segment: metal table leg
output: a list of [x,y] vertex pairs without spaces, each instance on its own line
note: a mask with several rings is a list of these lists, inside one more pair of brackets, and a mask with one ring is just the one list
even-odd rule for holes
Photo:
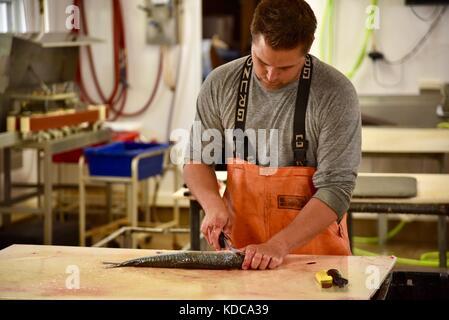
[[[37,167],[37,184],[38,186],[42,186],[43,185],[42,178],[42,173],[43,169],[42,164],[42,158],[41,151],[40,149],[36,149]],[[42,202],[43,202],[42,194],[38,194],[40,195],[37,198],[37,202],[38,208],[42,208],[43,206]]]
[[447,241],[448,237],[447,232],[447,217],[445,216],[439,216],[438,219],[438,238],[439,246],[438,244],[439,250],[439,267],[443,268],[447,268]]
[[[173,211],[174,209],[173,215],[174,213],[174,219],[176,223],[176,226],[179,227],[180,221],[180,216],[179,203],[177,199],[174,199],[174,204]],[[179,186],[180,186],[179,181],[178,171],[177,166],[173,164],[174,185],[174,191],[178,190]]]
[[378,218],[378,243],[382,251],[385,251],[385,246],[387,238],[388,228],[388,218],[387,214],[383,214],[379,213]]
[[146,223],[152,222],[151,221],[150,213],[149,194],[149,179],[143,179],[142,183],[141,181],[142,187],[142,204],[144,212],[144,219]]
[[[177,199],[174,199],[173,208],[173,220],[175,223],[175,227],[179,227],[180,225],[180,215],[179,204]],[[174,191],[178,190],[179,186],[178,167],[174,164],[172,164],[171,167],[173,172],[174,180]],[[173,247],[179,246],[178,245],[177,235],[178,234],[174,233],[172,235],[172,239]]]
[[[439,258],[439,267],[443,268],[447,268],[447,241],[448,237],[447,232],[447,216],[438,216],[438,226]],[[446,154],[442,154],[440,162],[440,173],[446,173],[446,168],[448,165],[448,158]]]
[[127,229],[124,234],[124,244],[125,248],[129,248],[133,246],[133,242],[131,236],[132,238],[132,234],[129,229]]
[[[132,215],[132,221],[131,226],[133,227],[137,227],[138,225],[138,199],[139,187],[139,183],[137,179],[133,177],[132,180],[131,185],[132,205],[131,203]],[[132,248],[137,248],[137,239],[130,233],[132,244]]]
[[[132,184],[125,184],[126,200],[126,210],[127,222],[128,226],[132,226],[133,224],[133,219],[132,198]],[[125,248],[131,248],[132,244],[129,238],[130,237],[130,233],[125,233]]]
[[[3,188],[4,186],[3,200],[6,206],[10,204],[11,198],[11,149],[9,148],[4,148],[3,153],[3,167],[4,181]],[[2,225],[5,226],[9,225],[11,222],[11,214],[7,213],[9,214],[3,214],[2,217]]]
[[190,240],[191,250],[200,250],[200,211],[201,207],[199,203],[195,200],[190,200],[190,232],[191,232],[190,236]]
[[[138,227],[138,210],[137,206],[138,200],[138,182],[132,179],[131,183],[126,183],[127,205],[127,216],[128,224],[132,227]],[[127,238],[131,238],[127,246],[128,247],[136,248],[137,244],[135,241],[135,236],[134,238],[130,232]]]
[[84,166],[84,158],[82,155],[79,160],[79,174],[78,172],[79,178],[79,242],[80,246],[85,246],[85,242],[86,220],[86,210],[85,189]]
[[112,212],[112,186],[110,182],[106,182],[106,203],[107,217],[107,221],[109,222],[113,221]]
[[[59,189],[57,192],[56,203],[55,207],[57,208],[59,219],[62,222],[64,222],[64,212],[63,205],[64,193],[64,189]],[[62,185],[62,179],[63,165],[62,163],[57,165],[57,183],[58,185]]]
[[44,150],[43,168],[44,188],[44,245],[51,245],[52,243],[52,194],[51,159],[51,152],[47,146]]

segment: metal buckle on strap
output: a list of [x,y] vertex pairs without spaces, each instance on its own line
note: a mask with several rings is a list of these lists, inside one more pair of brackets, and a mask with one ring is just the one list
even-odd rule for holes
[[302,167],[307,166],[307,161],[295,161],[296,166],[304,166]]
[[304,143],[307,141],[304,141],[304,135],[302,134],[297,134],[295,137],[295,143],[294,148],[304,148]]
[[307,142],[308,141],[304,141],[306,148],[302,149],[296,149],[294,150],[294,154],[295,162],[297,166],[306,166],[307,162],[306,158]]

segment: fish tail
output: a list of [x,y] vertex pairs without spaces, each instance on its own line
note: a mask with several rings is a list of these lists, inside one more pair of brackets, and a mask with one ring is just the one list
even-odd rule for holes
[[105,265],[107,265],[106,268],[113,268],[120,267],[121,265],[121,263],[111,262],[103,261],[105,262],[101,262]]
[[133,260],[129,260],[122,262],[103,262],[103,264],[110,265],[106,268],[126,267],[127,266],[137,266],[141,263],[141,259],[131,259]]

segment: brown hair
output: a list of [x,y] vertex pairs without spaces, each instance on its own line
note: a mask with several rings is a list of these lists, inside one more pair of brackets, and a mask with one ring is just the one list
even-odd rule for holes
[[258,35],[263,35],[267,43],[274,49],[292,49],[303,44],[304,54],[309,51],[314,39],[314,35],[317,25],[317,21],[314,13],[310,6],[303,0],[262,0],[256,8],[251,25],[251,34],[254,40]]

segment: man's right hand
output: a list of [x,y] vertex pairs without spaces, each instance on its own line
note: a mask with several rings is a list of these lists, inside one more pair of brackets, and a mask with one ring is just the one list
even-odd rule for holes
[[199,202],[205,213],[206,213],[201,226],[201,231],[205,237],[209,245],[213,246],[216,250],[220,250],[219,237],[221,231],[229,235],[231,231],[232,221],[232,216],[228,210],[219,192],[219,187],[217,183],[217,179],[213,168],[204,164],[186,164],[183,171],[184,175],[184,180],[195,198]]
[[213,246],[216,251],[221,249],[219,242],[219,237],[222,230],[226,234],[230,234],[232,225],[231,219],[229,213],[226,211],[223,212],[221,211],[219,212],[210,212],[206,213],[201,226],[201,231],[209,244],[209,245]]

